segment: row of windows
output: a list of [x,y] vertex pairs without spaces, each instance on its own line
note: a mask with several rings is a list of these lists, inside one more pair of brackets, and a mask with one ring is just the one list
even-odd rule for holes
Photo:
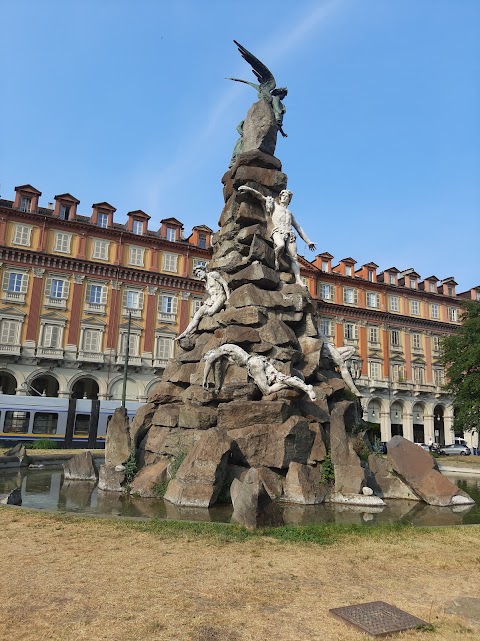
[[[47,299],[47,304],[55,304],[55,301],[65,301],[69,298],[70,284],[69,278],[48,276],[45,283],[45,295]],[[25,295],[27,291],[29,275],[25,272],[15,272],[9,271],[4,273],[3,280],[3,291],[15,295]],[[98,284],[91,282],[87,282],[85,293],[85,302],[92,306],[105,306],[108,298],[108,284]],[[141,289],[125,288],[123,292],[123,298],[122,302],[125,309],[142,310],[144,306],[144,293]],[[162,313],[176,315],[178,308],[178,298],[175,294],[165,293],[160,295],[158,302],[158,311]],[[194,299],[193,305],[198,306],[200,299]],[[99,309],[90,309],[90,311],[103,311]]]
[[[351,322],[345,322],[343,325],[343,338],[349,340],[354,340],[358,339],[358,324]],[[320,319],[320,331],[324,337],[335,337],[335,324],[333,320],[329,319]],[[380,346],[381,340],[381,335],[380,328],[376,326],[369,326],[367,329],[367,339],[369,344]],[[401,347],[401,337],[402,331],[393,329],[389,331],[390,345],[394,347]],[[423,341],[424,337],[419,333],[411,333],[411,347],[418,350],[423,349]],[[438,352],[440,348],[440,336],[431,336],[431,347],[434,352]]]
[[[393,382],[403,382],[406,380],[405,367],[404,365],[396,364],[390,364],[390,380]],[[382,380],[382,362],[369,360],[368,363],[368,375],[370,379],[377,380]],[[423,366],[412,365],[412,379],[415,384],[424,385],[426,380],[425,369]],[[441,387],[445,384],[445,372],[443,368],[433,368],[433,382],[436,386]]]
[[[13,243],[19,245],[30,246],[31,233],[33,228],[30,225],[16,224],[14,228],[14,238]],[[132,232],[137,235],[144,235],[146,228],[143,220],[133,218]],[[109,214],[104,212],[99,212],[97,216],[97,226],[103,228],[109,228]],[[59,218],[63,220],[69,220],[71,215],[72,210],[71,205],[65,204],[60,205]],[[20,210],[28,213],[32,211],[32,199],[28,197],[22,196],[20,203]],[[167,226],[166,231],[166,239],[171,242],[178,241],[178,232],[176,228]],[[198,243],[200,248],[207,248],[207,235],[200,233],[198,236]]]
[[[33,227],[29,225],[18,224],[14,225],[13,244],[23,246],[30,246]],[[72,234],[68,234],[60,232],[55,232],[55,251],[64,252],[68,253],[70,250],[70,245]],[[133,233],[137,235],[144,235],[144,221],[134,218],[132,228]],[[109,220],[109,214],[99,212],[97,220],[97,226],[107,229]],[[177,239],[178,232],[176,228],[166,227],[166,240],[174,243]],[[60,219],[68,220],[70,216],[71,207],[68,205],[62,205],[60,209]],[[26,198],[22,198],[21,205],[21,211],[31,212],[31,199]],[[207,235],[200,233],[198,236],[198,246],[203,249],[207,249]],[[94,250],[92,257],[104,260],[109,259],[101,255],[96,255]],[[107,247],[108,252],[108,241],[103,241],[97,240],[96,243],[104,243]],[[100,253],[104,253],[104,249]]]
[[[319,283],[319,297],[325,301],[335,301],[335,286],[327,283]],[[358,305],[358,289],[350,287],[343,287],[342,299],[345,304]],[[366,306],[373,309],[380,309],[380,294],[373,292],[366,292]],[[392,295],[387,297],[388,305],[388,311],[396,313],[401,312],[401,300],[399,296]],[[410,300],[408,314],[415,316],[422,316],[422,302],[417,300]],[[429,306],[430,317],[433,319],[440,319],[440,305],[432,302]],[[447,307],[449,321],[454,322],[458,322],[458,309],[453,307]]]
[[[48,349],[61,349],[63,344],[64,325],[55,324],[43,324],[40,335],[39,346]],[[97,354],[102,352],[102,347],[104,331],[100,329],[84,328],[82,332],[80,347],[81,351]],[[0,341],[3,346],[18,345],[20,340],[21,322],[16,320],[2,319],[0,323]],[[155,358],[162,359],[168,359],[173,355],[174,347],[174,337],[156,335]],[[140,356],[140,333],[132,333],[130,337],[129,352],[131,356]],[[118,354],[125,355],[127,332],[121,332],[119,342]]]

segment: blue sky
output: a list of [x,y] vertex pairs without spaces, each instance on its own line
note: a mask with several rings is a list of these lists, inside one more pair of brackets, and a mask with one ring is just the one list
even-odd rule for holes
[[[256,97],[251,88],[224,80],[227,75],[255,79],[233,44],[233,37],[267,63],[280,85],[289,86],[284,127],[290,137],[279,140],[276,155],[281,159],[294,195],[291,208],[318,249],[340,258],[352,255],[360,264],[374,260],[381,268],[414,268],[423,276],[456,277],[461,291],[480,284],[480,2],[476,0],[222,0],[82,0],[4,1],[0,5],[2,36],[0,43],[0,195],[12,199],[14,186],[30,182],[44,193],[40,203],[45,206],[55,194],[69,192],[80,199],[79,213],[89,215],[92,203],[106,200],[117,208],[116,219],[122,223],[128,210],[143,209],[152,216],[149,227],[156,229],[161,218],[175,216],[184,223],[187,234],[193,225],[204,223],[215,229],[223,205],[220,179],[226,168],[237,136],[235,128]],[[313,256],[301,241],[299,250],[312,260]]]

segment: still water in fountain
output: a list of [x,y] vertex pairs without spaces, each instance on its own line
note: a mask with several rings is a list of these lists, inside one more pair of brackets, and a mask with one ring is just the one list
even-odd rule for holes
[[[230,522],[232,511],[231,505],[218,505],[211,508],[179,508],[161,499],[147,499],[98,490],[94,482],[64,480],[62,466],[37,469],[23,468],[12,470],[3,470],[0,475],[0,493],[21,487],[23,507],[59,512],[84,513],[99,515],[202,521]],[[473,523],[480,523],[480,475],[449,475],[447,475],[476,501],[476,505],[438,508],[414,501],[388,500],[385,508],[373,508],[327,504],[307,506],[279,504],[278,524],[308,524],[326,522],[372,525],[402,521],[419,526],[442,525],[457,525]]]

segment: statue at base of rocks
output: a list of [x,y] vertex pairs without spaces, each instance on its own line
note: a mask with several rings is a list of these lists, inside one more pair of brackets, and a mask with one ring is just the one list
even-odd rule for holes
[[[213,365],[220,361],[226,361],[247,368],[248,375],[252,378],[263,395],[268,395],[289,388],[297,389],[307,394],[312,401],[316,401],[316,395],[312,386],[307,384],[297,376],[289,376],[279,371],[270,363],[266,357],[258,355],[250,355],[238,345],[228,343],[207,352],[202,356],[205,363],[203,382],[203,387],[208,388],[208,377]],[[219,373],[214,368],[215,390],[220,392],[222,382],[219,378]]]
[[221,274],[217,271],[207,272],[204,267],[197,267],[194,271],[194,275],[201,280],[205,280],[205,289],[208,295],[201,307],[197,310],[188,326],[176,339],[177,341],[193,334],[196,330],[203,316],[212,316],[221,310],[224,306],[230,295],[228,284]]
[[242,56],[247,63],[251,65],[253,72],[260,84],[256,84],[242,79],[234,78],[227,78],[227,79],[246,84],[257,90],[259,98],[264,100],[270,104],[273,110],[275,121],[279,131],[283,137],[289,137],[283,130],[283,119],[286,109],[282,101],[288,95],[288,90],[286,87],[276,88],[276,82],[274,76],[264,63],[263,63],[244,47],[235,40],[234,41]]
[[279,268],[279,258],[284,252],[289,256],[291,263],[291,268],[297,283],[303,286],[300,275],[300,268],[298,260],[296,236],[293,228],[297,231],[299,235],[307,244],[310,250],[314,252],[316,245],[307,236],[288,207],[294,194],[289,190],[282,190],[279,195],[277,200],[270,196],[266,197],[256,190],[243,184],[237,191],[249,193],[261,202],[270,220],[268,221],[271,225],[271,237],[273,241],[275,254],[275,264],[277,271]]
[[352,393],[361,398],[361,394],[355,384],[348,367],[347,363],[354,355],[356,350],[354,346],[348,346],[336,347],[333,343],[324,342],[322,348],[321,356],[331,359],[335,363],[342,378]]

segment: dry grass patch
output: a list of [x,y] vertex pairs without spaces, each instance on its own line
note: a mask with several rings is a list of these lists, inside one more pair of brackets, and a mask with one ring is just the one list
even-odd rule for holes
[[[216,524],[178,524],[67,517],[4,508],[0,510],[0,526],[3,537],[3,578],[0,589],[0,638],[21,641],[134,641],[361,641],[369,637],[328,616],[328,608],[373,600],[384,600],[436,625],[434,632],[411,631],[396,637],[403,641],[474,641],[480,637],[480,623],[443,612],[454,597],[480,595],[480,555],[478,547],[480,526],[448,528],[347,528],[324,526],[297,529],[297,541],[293,527],[261,534]],[[317,540],[329,545],[298,540],[314,538],[315,528],[320,533]]]

